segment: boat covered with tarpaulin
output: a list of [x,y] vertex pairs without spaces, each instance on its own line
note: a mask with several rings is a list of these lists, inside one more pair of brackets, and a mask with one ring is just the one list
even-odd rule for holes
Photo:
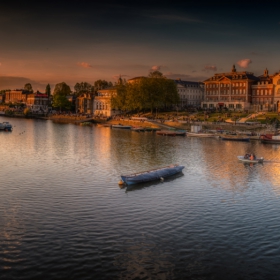
[[135,173],[128,175],[121,175],[121,178],[123,182],[127,185],[129,185],[147,182],[157,180],[161,180],[181,172],[184,168],[185,167],[177,164],[173,164],[168,166],[150,170],[137,173]]

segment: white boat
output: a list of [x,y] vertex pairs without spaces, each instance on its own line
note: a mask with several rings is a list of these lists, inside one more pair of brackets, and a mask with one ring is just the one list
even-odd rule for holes
[[112,128],[126,129],[131,129],[131,126],[124,125],[120,124],[116,125],[112,125]]
[[204,133],[196,132],[198,133],[192,132],[188,132],[187,135],[189,137],[197,137],[206,138],[210,137],[215,138],[219,138],[219,135],[211,133]]
[[263,157],[257,158],[256,158],[252,160],[249,159],[244,157],[245,156],[237,156],[238,160],[246,163],[263,163],[264,159]]

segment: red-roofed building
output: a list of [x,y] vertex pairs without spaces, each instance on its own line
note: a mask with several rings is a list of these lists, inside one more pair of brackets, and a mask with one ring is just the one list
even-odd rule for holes
[[41,93],[38,90],[37,92],[28,94],[26,100],[26,106],[31,109],[32,112],[35,113],[47,113],[48,111],[49,99],[47,94]]

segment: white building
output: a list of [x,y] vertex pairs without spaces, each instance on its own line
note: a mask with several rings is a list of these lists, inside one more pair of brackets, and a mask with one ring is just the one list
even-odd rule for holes
[[202,100],[203,102],[204,94],[204,84],[200,82],[184,81],[177,79],[179,80],[175,80],[175,81],[180,98],[180,107],[181,109],[191,107],[196,108],[200,107]]

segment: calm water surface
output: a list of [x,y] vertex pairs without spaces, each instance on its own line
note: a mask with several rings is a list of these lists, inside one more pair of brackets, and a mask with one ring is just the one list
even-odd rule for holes
[[[215,139],[200,139],[184,137],[162,137],[149,132],[141,133],[106,128],[77,126],[72,124],[58,124],[48,121],[2,118],[0,122],[9,120],[14,126],[13,132],[0,132],[1,151],[0,162],[0,279],[279,279],[280,251],[280,145],[265,145],[258,142],[244,143],[227,142]],[[118,185],[120,174],[144,170],[177,162],[185,167],[183,174],[162,182],[157,182],[121,189]],[[265,157],[265,163],[250,166],[238,162],[236,157],[249,151]]]

